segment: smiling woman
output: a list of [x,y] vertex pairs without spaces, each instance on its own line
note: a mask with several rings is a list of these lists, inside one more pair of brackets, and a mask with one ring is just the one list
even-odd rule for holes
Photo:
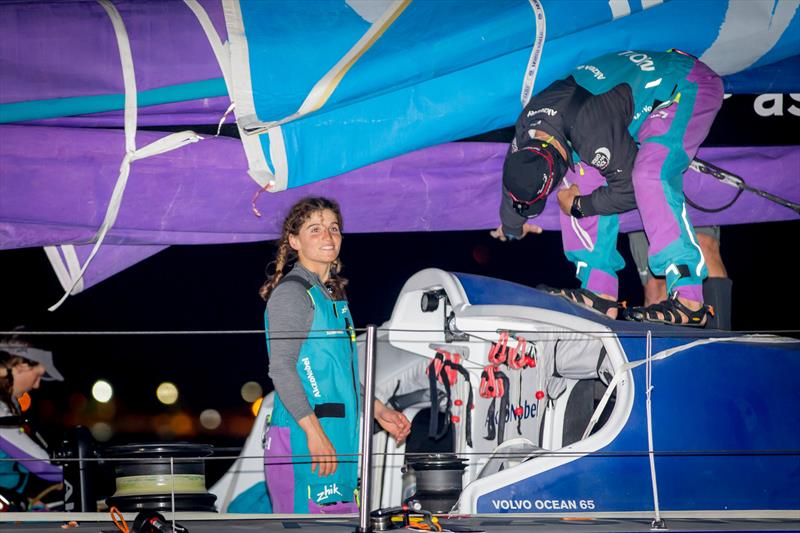
[[[342,220],[339,205],[325,198],[306,198],[295,204],[285,219],[275,262],[275,270],[260,291],[267,304],[265,318],[270,364],[269,374],[277,392],[265,448],[265,473],[272,509],[279,513],[344,513],[357,511],[356,503],[359,405],[358,361],[353,322],[344,290],[347,281],[339,275]],[[400,442],[410,431],[410,423],[403,415],[376,400],[375,417],[380,425]],[[295,265],[288,273],[284,273],[292,261]],[[268,511],[266,506],[248,511]]]

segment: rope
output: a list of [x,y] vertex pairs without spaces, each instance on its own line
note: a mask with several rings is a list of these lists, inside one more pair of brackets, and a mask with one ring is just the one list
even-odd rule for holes
[[[229,330],[82,330],[24,331],[24,336],[109,336],[187,335],[249,335],[253,334],[264,335],[267,331],[263,329],[231,329]],[[515,330],[515,333],[530,335],[529,340],[537,339],[536,335],[573,334],[587,335],[597,338],[643,338],[647,335],[640,330]],[[797,339],[781,339],[772,337],[779,334],[800,334],[800,329],[776,329],[774,330],[742,330],[726,332],[731,337],[735,337],[739,340],[751,340],[761,342],[797,342]],[[655,338],[668,337],[705,338],[704,329],[675,328],[671,331],[655,332],[651,335]],[[378,331],[384,333],[422,333],[441,334],[443,330],[418,330],[391,328],[379,328]],[[495,334],[498,330],[472,330],[462,332],[485,342],[493,342],[482,337],[477,334]],[[276,334],[296,334],[312,333],[327,334],[328,330],[283,330],[272,332]],[[3,336],[20,334],[19,330],[5,330],[0,332]],[[353,328],[356,333],[364,333],[367,328]],[[278,337],[282,339],[291,339],[296,337]],[[430,340],[419,341],[429,344]],[[380,338],[379,342],[388,342]],[[402,342],[411,342],[410,339]]]

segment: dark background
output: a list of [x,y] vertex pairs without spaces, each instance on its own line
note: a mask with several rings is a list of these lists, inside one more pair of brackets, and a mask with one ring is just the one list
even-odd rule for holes
[[[234,333],[213,335],[60,335],[35,337],[35,343],[54,352],[57,366],[66,377],[65,383],[47,383],[36,393],[30,413],[46,436],[56,440],[64,428],[104,421],[115,429],[109,444],[162,440],[188,440],[226,446],[240,446],[253,423],[249,405],[240,397],[239,389],[246,381],[258,381],[267,393],[272,388],[267,376],[267,357],[262,333]],[[264,305],[257,293],[275,250],[271,242],[229,245],[175,246],[69,299],[55,314],[45,311],[63,292],[42,249],[6,250],[0,256],[1,293],[0,329],[5,330],[21,325],[36,331],[262,330]],[[342,255],[350,302],[358,328],[387,320],[403,283],[414,273],[428,267],[487,275],[529,285],[576,286],[572,265],[563,257],[559,232],[549,232],[514,243],[501,243],[490,238],[487,231],[365,234],[346,234],[347,220]],[[725,226],[722,231],[722,255],[733,282],[733,325],[736,330],[799,330],[800,291],[794,277],[798,222]],[[759,117],[753,111],[753,96],[736,96],[727,100],[704,146],[800,144],[800,119],[784,111],[783,116]],[[627,237],[622,235],[618,246],[628,264],[621,274],[620,298],[634,305],[642,302],[642,289],[630,256]],[[155,387],[164,380],[174,382],[180,390],[179,402],[166,407],[156,400]],[[106,379],[114,386],[114,400],[104,406],[91,400],[91,387],[97,379]],[[200,412],[211,407],[221,412],[224,423],[215,431],[204,430],[196,421]],[[509,141],[512,132],[508,128],[471,139]]]

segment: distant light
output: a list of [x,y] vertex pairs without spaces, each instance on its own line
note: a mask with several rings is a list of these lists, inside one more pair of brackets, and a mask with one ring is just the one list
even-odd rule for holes
[[112,437],[113,433],[113,429],[111,425],[105,422],[97,422],[92,425],[90,429],[92,435],[97,441],[104,442],[108,441]]
[[162,382],[158,387],[156,393],[158,400],[162,403],[166,405],[172,405],[177,401],[179,394],[177,387],[173,383],[169,382]]
[[185,436],[194,434],[195,432],[194,424],[192,418],[184,412],[179,412],[172,417],[170,421],[170,426],[173,432],[177,436]]
[[95,382],[92,388],[92,397],[97,401],[101,403],[105,403],[111,400],[113,396],[113,389],[110,383],[104,380],[99,380]]
[[207,409],[202,411],[199,417],[200,423],[205,429],[212,430],[217,429],[221,424],[222,419],[220,414],[217,410],[213,409]]
[[261,398],[263,392],[262,388],[259,383],[254,381],[250,381],[243,385],[240,392],[243,399],[248,402],[252,403]]
[[263,401],[263,397],[259,397],[256,401],[252,403],[251,408],[251,409],[253,416],[258,416],[258,413],[261,405]]

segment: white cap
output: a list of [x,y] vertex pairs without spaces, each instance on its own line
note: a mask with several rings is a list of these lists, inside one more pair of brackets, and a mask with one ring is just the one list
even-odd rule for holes
[[5,351],[12,355],[21,357],[32,362],[40,363],[45,369],[45,373],[41,378],[46,381],[64,381],[63,375],[58,371],[53,362],[52,352],[47,351],[17,343],[2,343],[0,346],[0,351]]

